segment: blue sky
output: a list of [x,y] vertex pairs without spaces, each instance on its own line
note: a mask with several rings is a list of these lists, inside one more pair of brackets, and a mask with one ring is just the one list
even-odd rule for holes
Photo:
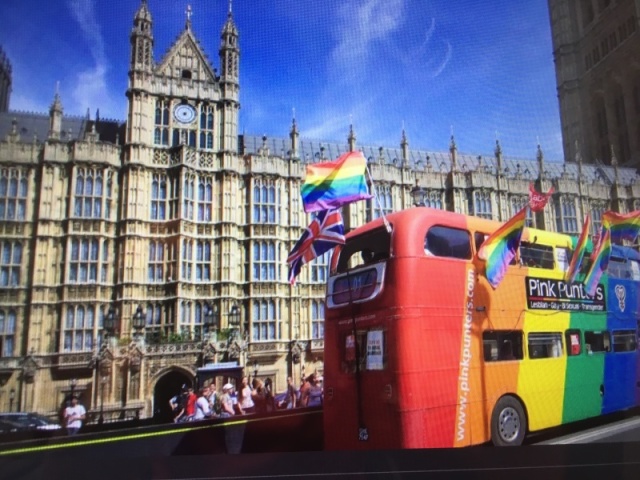
[[[526,0],[340,0],[233,0],[233,14],[240,36],[241,103],[240,130],[249,134],[287,137],[294,111],[303,138],[345,142],[352,122],[360,145],[398,147],[403,125],[412,149],[447,151],[452,130],[461,153],[490,154],[498,137],[507,156],[534,158],[538,140],[548,160],[562,160],[563,156],[547,2]],[[4,19],[0,43],[11,58],[14,83],[10,109],[47,112],[58,81],[65,114],[84,115],[89,107],[93,115],[98,107],[102,118],[125,119],[129,38],[133,17],[141,0],[5,0],[0,3],[0,18]],[[158,62],[185,26],[187,3],[193,7],[192,28],[216,69],[220,34],[226,16],[229,0],[148,0],[153,20],[155,58]]]

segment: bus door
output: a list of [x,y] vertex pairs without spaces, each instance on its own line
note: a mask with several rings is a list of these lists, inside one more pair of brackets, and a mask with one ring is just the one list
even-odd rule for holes
[[392,312],[384,297],[384,286],[390,255],[390,235],[385,229],[381,228],[347,240],[346,244],[335,253],[340,256],[335,270],[328,283],[325,322],[325,401],[324,405],[325,445],[328,449],[355,449],[392,448],[400,445],[397,435],[397,420],[393,404],[396,393],[390,360],[393,331]]

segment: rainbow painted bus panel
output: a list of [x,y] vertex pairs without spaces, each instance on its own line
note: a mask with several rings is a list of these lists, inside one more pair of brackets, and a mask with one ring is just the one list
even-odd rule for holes
[[[518,261],[511,264],[502,283],[494,290],[484,276],[484,263],[474,255],[484,238],[499,226],[497,222],[421,207],[388,215],[394,233],[389,237],[380,218],[348,234],[346,245],[335,252],[327,292],[325,323],[325,446],[329,449],[415,448],[464,446],[491,441],[492,414],[499,399],[507,394],[517,399],[524,408],[529,432],[630,407],[639,404],[637,334],[639,284],[638,253],[626,248],[614,247],[612,254],[619,268],[614,279],[605,274],[594,298],[587,297],[579,283],[565,284],[564,275],[575,238],[555,233],[525,228]],[[355,266],[359,251],[377,250],[378,263]]]

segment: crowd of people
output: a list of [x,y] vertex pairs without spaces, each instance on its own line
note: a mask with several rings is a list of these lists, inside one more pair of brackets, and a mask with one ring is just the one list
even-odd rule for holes
[[273,385],[271,379],[267,378],[263,381],[255,377],[250,384],[248,377],[243,377],[237,391],[235,386],[230,383],[224,384],[219,392],[214,382],[201,386],[197,394],[188,385],[183,385],[181,392],[170,399],[169,404],[173,413],[173,422],[178,423],[202,420],[208,418],[221,418],[249,414],[265,414],[276,410],[318,406],[322,406],[322,379],[312,374],[302,380],[300,386],[296,387],[292,377],[287,378],[287,389],[285,393],[277,396],[273,394]]

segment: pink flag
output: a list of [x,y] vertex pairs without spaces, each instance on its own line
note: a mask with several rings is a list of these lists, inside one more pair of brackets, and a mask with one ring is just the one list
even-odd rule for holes
[[535,189],[532,182],[530,185],[529,204],[531,211],[538,212],[543,210],[554,191],[552,186],[546,194],[539,193]]

